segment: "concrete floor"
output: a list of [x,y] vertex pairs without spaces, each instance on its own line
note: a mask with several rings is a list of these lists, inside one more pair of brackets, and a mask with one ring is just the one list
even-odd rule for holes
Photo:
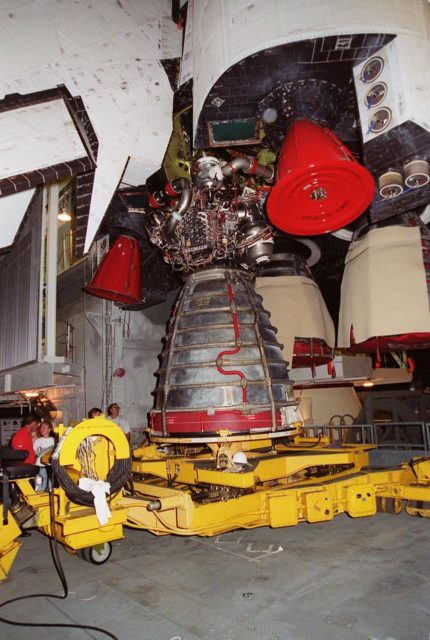
[[[67,600],[30,600],[8,606],[0,614],[20,620],[87,623],[106,628],[124,640],[430,640],[430,524],[428,520],[402,515],[379,514],[372,518],[354,519],[339,515],[332,523],[305,524],[283,529],[264,528],[230,533],[210,539],[169,537],[157,538],[145,532],[126,530],[126,538],[116,543],[109,563],[96,567],[60,550],[71,593]],[[8,580],[0,585],[0,601],[19,595],[43,591],[62,593],[53,569],[47,539],[34,530],[30,538],[25,538]],[[0,640],[28,640],[33,637],[49,640],[77,640],[106,638],[99,633],[56,629],[34,629],[13,627],[0,623]]]
[[[86,623],[106,628],[124,640],[430,640],[430,525],[429,520],[402,515],[379,514],[371,518],[354,519],[339,515],[333,522],[278,529],[264,528],[235,532],[212,538],[155,537],[145,532],[127,529],[125,539],[115,543],[111,559],[103,566],[94,566],[60,550],[70,590],[67,600],[34,599],[13,604],[1,610],[1,614],[21,621]],[[36,530],[25,539],[7,581],[0,585],[0,602],[18,595],[37,592],[62,593],[53,568],[47,539]],[[49,640],[77,640],[106,638],[99,633],[65,629],[34,629],[14,627],[0,623],[0,640],[28,640],[33,637]]]

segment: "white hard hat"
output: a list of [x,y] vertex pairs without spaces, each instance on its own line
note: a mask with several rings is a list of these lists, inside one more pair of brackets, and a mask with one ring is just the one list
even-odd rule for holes
[[238,451],[233,455],[232,459],[233,463],[238,464],[247,464],[247,458],[244,452],[242,451]]

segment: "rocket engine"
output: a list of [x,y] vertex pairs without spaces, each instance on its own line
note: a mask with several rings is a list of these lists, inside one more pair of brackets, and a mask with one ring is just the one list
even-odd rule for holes
[[[276,333],[247,272],[257,265],[268,261],[273,251],[273,233],[263,213],[267,190],[262,183],[273,179],[273,168],[263,166],[251,157],[237,157],[223,165],[215,157],[203,157],[196,162],[192,186],[186,179],[175,180],[160,191],[151,195],[149,205],[155,212],[147,218],[147,230],[152,241],[162,249],[164,258],[175,269],[190,273],[174,310],[161,359],[155,396],[155,407],[151,413],[151,431],[153,439],[210,439],[267,434],[271,437],[293,435],[301,424],[300,415]],[[240,183],[233,175],[239,172],[246,174]],[[260,181],[249,181],[246,175],[260,177]]]
[[[330,372],[334,353],[335,332],[333,323],[318,286],[314,279],[303,254],[306,247],[293,239],[276,237],[274,252],[269,261],[258,267],[256,273],[256,291],[263,296],[263,301],[279,331],[284,356],[290,363],[291,368],[310,367],[314,370],[316,366],[327,364]],[[288,309],[289,313],[284,312]]]
[[158,374],[158,382],[155,392],[155,407],[151,413],[151,431],[153,437],[194,438],[243,435],[270,434],[270,437],[293,435],[302,423],[287,371],[287,363],[283,360],[281,347],[276,338],[276,333],[247,273],[240,270],[221,267],[214,267],[189,275],[172,315]]

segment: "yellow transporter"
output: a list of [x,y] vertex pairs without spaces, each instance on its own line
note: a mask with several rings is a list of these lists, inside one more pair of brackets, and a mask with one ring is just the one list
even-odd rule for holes
[[129,526],[146,529],[158,535],[169,534],[210,536],[238,528],[252,528],[268,525],[274,527],[290,526],[305,521],[312,523],[332,520],[335,515],[346,513],[352,517],[372,516],[379,510],[399,514],[404,504],[409,514],[430,517],[430,459],[419,458],[393,469],[370,469],[368,453],[373,445],[333,445],[326,438],[315,439],[296,436],[287,442],[277,443],[267,438],[233,442],[220,440],[200,447],[194,443],[155,444],[135,451],[132,465],[133,495],[124,497],[120,503],[128,508],[127,522]]
[[[104,563],[110,557],[112,541],[123,537],[123,526],[127,518],[127,508],[120,503],[123,487],[128,480],[131,462],[129,444],[123,432],[112,422],[102,417],[84,421],[73,427],[59,429],[60,440],[50,461],[54,472],[54,488],[52,492],[36,492],[33,487],[33,480],[38,471],[38,466],[3,462],[2,482],[5,490],[3,494],[5,503],[8,493],[15,487],[15,500],[11,503],[9,513],[6,508],[0,530],[0,580],[6,577],[21,544],[17,539],[21,532],[19,522],[24,528],[37,527],[47,535],[54,537],[70,551],[77,552],[80,557],[96,564]],[[111,515],[106,524],[101,524],[94,507],[94,494],[77,487],[81,477],[109,482],[108,505]]]
[[[123,536],[123,525],[147,530],[157,535],[175,534],[209,536],[239,528],[253,528],[261,526],[284,527],[303,522],[322,522],[342,513],[355,517],[371,516],[380,510],[398,514],[404,505],[411,515],[430,516],[430,459],[420,458],[393,469],[370,469],[368,454],[373,445],[336,445],[327,438],[304,438],[297,434],[276,439],[260,434],[235,436],[225,430],[201,443],[198,438],[154,438],[150,445],[136,450],[131,464],[129,445],[122,431],[113,423],[102,418],[83,421],[74,428],[61,429],[62,435],[51,461],[56,485],[51,493],[34,491],[29,470],[24,478],[18,472],[8,483],[19,487],[19,502],[13,504],[0,529],[0,580],[6,577],[21,543],[17,539],[21,531],[18,524],[24,521],[23,528],[36,526],[47,535],[54,537],[68,549],[83,558],[97,564],[105,562],[110,556],[111,542]],[[111,492],[108,501],[112,516],[106,524],[100,524],[94,507],[92,494],[79,488],[78,483],[81,477],[110,482]],[[21,514],[26,511],[25,522]]]
[[[169,533],[209,536],[237,528],[251,528],[268,525],[277,527],[293,525],[301,521],[322,522],[344,512],[354,517],[372,515],[379,509],[397,511],[405,500],[408,510],[427,515],[424,502],[430,501],[430,462],[420,461],[392,470],[369,470],[369,446],[330,443],[328,439],[301,438],[303,424],[283,353],[270,317],[252,283],[252,272],[219,264],[194,271],[188,276],[172,312],[157,372],[154,406],[150,413],[150,445],[134,452],[132,468],[133,493],[120,502],[128,508],[127,524],[161,535]],[[286,304],[281,306],[287,318],[289,308]],[[284,268],[291,269],[289,257]]]

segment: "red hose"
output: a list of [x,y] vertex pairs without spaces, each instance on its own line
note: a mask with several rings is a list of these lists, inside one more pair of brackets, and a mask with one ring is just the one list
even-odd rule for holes
[[[223,375],[235,375],[239,376],[241,380],[244,380],[246,385],[246,377],[243,372],[239,370],[226,371],[221,365],[217,365],[217,371]],[[232,311],[234,332],[236,341],[240,340],[240,332],[237,314],[236,311]],[[237,345],[234,349],[230,350],[226,350],[219,353],[217,357],[217,362],[222,359],[226,355],[233,355],[237,353],[241,350],[241,346]],[[243,404],[247,403],[247,390],[246,386],[242,386],[242,400]],[[228,291],[231,302],[235,302],[234,296],[231,285],[227,284]]]

